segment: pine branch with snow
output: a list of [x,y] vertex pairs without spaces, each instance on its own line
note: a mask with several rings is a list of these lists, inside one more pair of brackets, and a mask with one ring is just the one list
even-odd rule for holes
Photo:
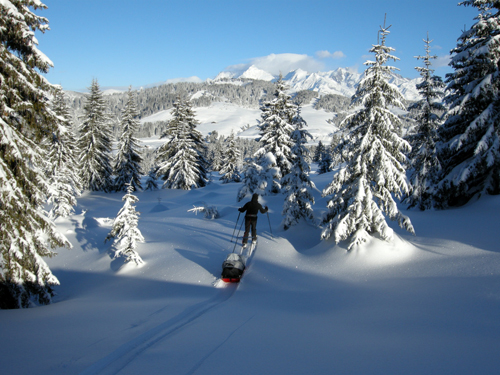
[[189,212],[193,212],[196,214],[200,212],[204,212],[204,217],[211,220],[215,219],[219,217],[219,213],[216,206],[210,205],[209,205],[205,203],[204,202],[202,206],[193,206],[193,208],[187,211]]

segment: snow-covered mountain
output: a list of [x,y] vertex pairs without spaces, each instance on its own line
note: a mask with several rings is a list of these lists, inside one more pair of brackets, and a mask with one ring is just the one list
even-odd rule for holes
[[[297,92],[303,90],[308,90],[317,91],[319,95],[334,94],[346,96],[351,96],[355,93],[356,87],[362,78],[363,74],[348,68],[338,68],[338,69],[326,72],[320,72],[310,73],[300,69],[295,70],[287,73],[283,78],[290,88],[290,92]],[[256,67],[253,65],[246,70],[234,71],[224,71],[218,74],[214,82],[225,80],[234,80],[236,83],[238,79],[252,79],[270,81],[275,80],[279,77]],[[419,94],[416,85],[421,79],[409,79],[394,73],[390,82],[399,88],[406,100],[418,100]]]
[[275,76],[263,70],[258,68],[254,65],[252,65],[248,68],[243,70],[229,71],[223,71],[218,74],[213,81],[216,82],[223,80],[228,80],[235,79],[233,80],[242,79],[251,79],[269,81],[276,79]]

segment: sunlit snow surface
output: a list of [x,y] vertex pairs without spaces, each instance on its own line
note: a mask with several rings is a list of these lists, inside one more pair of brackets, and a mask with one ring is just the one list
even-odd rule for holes
[[[255,139],[259,137],[259,131],[257,127],[259,123],[261,112],[259,108],[244,108],[231,103],[215,103],[208,107],[199,107],[194,109],[197,119],[200,123],[196,128],[205,136],[215,130],[220,135],[229,136],[233,130],[238,137]],[[308,130],[315,139],[312,143],[316,143],[320,140],[324,143],[330,144],[331,139],[331,134],[338,129],[326,121],[334,117],[334,113],[329,113],[323,110],[315,110],[311,104],[303,106],[301,114],[308,124]],[[171,119],[171,110],[164,110],[142,119],[141,123],[161,121],[167,121]],[[165,140],[159,140],[159,136],[154,138],[142,139],[145,144],[154,147],[165,142]]]
[[[72,250],[60,249],[57,257],[46,260],[61,283],[52,305],[22,310],[0,311],[2,374],[220,374],[224,373],[247,374],[496,374],[500,365],[500,252],[498,231],[500,223],[500,197],[486,196],[462,208],[445,211],[408,212],[418,235],[412,236],[391,224],[397,235],[391,244],[374,238],[363,247],[346,253],[346,244],[320,240],[320,228],[303,223],[285,232],[280,227],[283,196],[261,197],[261,203],[270,206],[269,216],[260,214],[258,223],[259,243],[241,282],[217,288],[223,260],[235,247],[234,238],[242,235],[235,197],[240,184],[221,185],[216,181],[204,188],[190,191],[164,190],[138,193],[139,228],[147,241],[137,247],[145,265],[140,268],[111,259],[104,239],[110,230],[110,223],[122,206],[122,193],[84,193],[73,217],[57,220],[58,229],[68,236],[74,246]],[[203,202],[217,206],[221,218],[210,221],[187,210]],[[318,219],[326,209],[326,199],[316,193],[315,213]],[[320,190],[333,178],[330,174],[311,176]]]

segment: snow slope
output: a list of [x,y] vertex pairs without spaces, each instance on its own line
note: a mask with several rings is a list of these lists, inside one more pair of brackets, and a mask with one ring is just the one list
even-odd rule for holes
[[[73,250],[60,249],[58,256],[47,261],[60,282],[53,305],[23,310],[0,310],[2,374],[219,374],[228,372],[240,374],[496,374],[500,365],[498,350],[500,346],[500,251],[498,245],[500,198],[487,196],[462,208],[448,211],[409,212],[417,234],[412,236],[394,227],[398,236],[392,244],[375,239],[361,249],[347,253],[344,245],[320,240],[320,229],[304,223],[285,232],[280,227],[283,196],[260,198],[270,209],[269,219],[261,214],[258,222],[259,244],[240,285],[217,287],[222,262],[235,245],[231,240],[241,203],[234,201],[240,184],[221,185],[215,181],[205,188],[189,191],[165,190],[138,193],[139,228],[147,241],[137,249],[146,264],[139,268],[111,260],[104,239],[110,229],[111,221],[122,206],[122,194],[87,193],[78,201],[77,214],[66,220],[58,219],[57,226],[73,243]],[[221,217],[211,221],[187,211],[202,202],[217,206]],[[330,174],[311,176],[320,190],[332,178]],[[317,193],[315,211],[318,218],[325,211],[326,200]]]
[[[196,118],[200,123],[196,128],[205,136],[215,130],[221,135],[229,136],[232,130],[240,137],[245,138],[259,138],[259,132],[257,126],[260,120],[261,112],[259,108],[244,108],[231,103],[215,103],[208,107],[199,107],[194,109]],[[316,143],[320,140],[325,143],[330,144],[332,133],[338,129],[326,121],[332,119],[335,115],[322,110],[315,110],[311,104],[301,107],[301,114],[308,124],[308,130],[314,138],[310,143]],[[162,111],[142,119],[141,123],[161,121],[166,121],[171,119],[171,109]],[[148,139],[147,142],[150,146],[153,139]],[[162,140],[156,143],[160,144],[165,141]],[[242,132],[242,128],[247,129]]]

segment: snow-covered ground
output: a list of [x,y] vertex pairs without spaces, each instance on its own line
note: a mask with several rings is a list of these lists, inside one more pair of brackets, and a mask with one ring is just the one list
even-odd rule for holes
[[[487,196],[462,208],[446,211],[408,212],[418,235],[412,236],[393,225],[398,236],[391,244],[375,239],[361,249],[347,253],[344,245],[320,240],[320,228],[303,223],[285,232],[280,227],[283,196],[263,197],[260,201],[270,207],[269,215],[259,215],[259,245],[241,282],[223,287],[218,282],[222,262],[235,245],[231,240],[238,216],[236,194],[240,184],[222,185],[215,181],[207,187],[192,191],[162,190],[138,193],[139,228],[147,241],[137,248],[146,265],[140,268],[111,260],[104,240],[110,229],[111,222],[121,207],[123,194],[86,193],[79,201],[76,214],[67,220],[58,219],[58,228],[73,242],[73,250],[61,249],[48,263],[61,282],[52,305],[22,310],[0,310],[1,354],[2,374],[303,374],[497,374],[500,367],[500,252],[498,231],[500,223],[500,197]],[[210,221],[187,210],[204,202],[218,207],[220,218]],[[333,178],[330,174],[311,176],[320,189]],[[318,192],[315,208],[318,218],[325,209],[326,201]]]
[[[215,103],[208,107],[199,107],[194,109],[196,118],[200,123],[197,128],[204,136],[215,130],[217,131],[219,135],[229,136],[232,131],[240,137],[245,138],[258,138],[259,132],[257,126],[261,117],[261,110],[258,108],[244,108],[231,103]],[[301,107],[301,114],[308,125],[308,130],[314,138],[313,143],[320,141],[327,144],[331,141],[331,134],[337,129],[326,121],[333,119],[335,114],[327,112],[323,110],[315,110],[311,104]],[[141,123],[161,121],[166,121],[171,119],[171,108],[154,114],[145,118],[141,119]],[[149,146],[152,139],[145,140]],[[242,132],[242,128],[247,129]]]

